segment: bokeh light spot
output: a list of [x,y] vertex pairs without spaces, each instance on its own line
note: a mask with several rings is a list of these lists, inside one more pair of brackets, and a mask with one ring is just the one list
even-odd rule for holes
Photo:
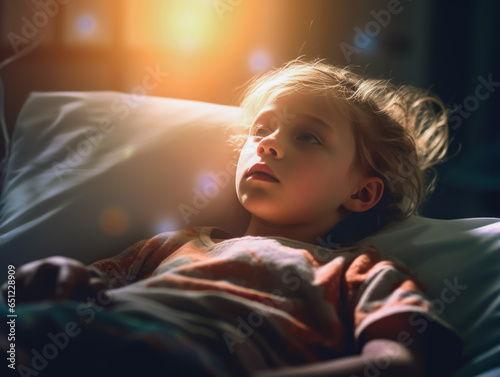
[[81,34],[86,35],[90,35],[94,33],[97,25],[96,20],[94,16],[90,14],[84,14],[80,16],[79,16],[76,22],[76,28],[78,33]]
[[377,42],[376,38],[372,37],[368,37],[368,41],[365,45],[360,48],[363,54],[370,54],[374,52],[377,46]]
[[261,50],[257,50],[252,53],[249,58],[248,62],[250,70],[254,73],[261,73],[266,71],[271,68],[272,62],[271,56],[265,51]]
[[172,220],[167,218],[162,218],[164,219],[159,219],[156,225],[156,233],[170,232],[176,230],[178,230],[177,224]]
[[207,190],[214,185],[218,185],[213,176],[208,173],[203,173],[205,174],[200,175],[197,182],[197,186],[200,191],[203,192]]
[[122,208],[118,206],[108,206],[102,210],[99,219],[99,223],[102,230],[105,234],[112,236],[120,236],[124,234],[128,229],[130,224],[129,217],[126,211]]

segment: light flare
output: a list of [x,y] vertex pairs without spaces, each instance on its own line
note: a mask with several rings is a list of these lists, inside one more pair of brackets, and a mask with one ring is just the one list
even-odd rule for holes
[[206,49],[211,46],[216,37],[219,22],[212,6],[209,2],[201,0],[178,0],[176,1],[166,2],[160,13],[163,20],[161,28],[161,37],[163,43],[171,46],[178,51],[189,53],[196,52]]

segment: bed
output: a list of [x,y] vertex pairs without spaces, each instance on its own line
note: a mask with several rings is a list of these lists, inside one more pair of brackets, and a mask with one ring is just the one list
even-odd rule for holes
[[[238,235],[244,230],[248,215],[238,203],[233,184],[236,156],[228,140],[240,111],[237,107],[177,99],[139,96],[115,92],[35,92],[30,95],[19,114],[11,143],[11,152],[5,166],[0,204],[0,258],[3,282],[6,278],[7,265],[17,266],[32,260],[52,255],[64,255],[88,263],[116,254],[134,242],[164,231],[200,225],[215,225]],[[464,338],[464,365],[456,372],[455,377],[481,376],[487,377],[500,375],[500,218],[474,218],[450,220],[431,219],[415,215],[401,223],[389,225],[376,235],[359,242],[372,244],[385,252],[395,255],[412,268],[422,282],[436,309]]]

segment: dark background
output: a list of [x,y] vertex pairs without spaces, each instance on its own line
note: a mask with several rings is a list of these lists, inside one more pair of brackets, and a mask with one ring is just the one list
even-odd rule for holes
[[[473,1],[389,0],[380,1],[322,0],[63,0],[0,0],[0,61],[16,55],[20,57],[1,71],[5,92],[4,111],[9,133],[12,134],[18,112],[30,91],[87,91],[110,90],[130,92],[139,85],[150,68],[169,74],[147,95],[183,98],[237,106],[242,85],[252,76],[302,55],[309,58],[322,57],[337,65],[355,64],[372,77],[390,78],[395,82],[429,88],[443,99],[449,108],[457,110],[449,116],[451,141],[449,161],[439,166],[439,179],[435,194],[420,208],[423,215],[439,218],[451,218],[487,216],[500,217],[500,129],[496,114],[500,106],[500,65],[499,28],[500,2],[492,0]],[[34,47],[32,51],[23,56],[17,55]],[[43,9],[46,16],[36,14]],[[488,81],[499,84],[484,85]]]

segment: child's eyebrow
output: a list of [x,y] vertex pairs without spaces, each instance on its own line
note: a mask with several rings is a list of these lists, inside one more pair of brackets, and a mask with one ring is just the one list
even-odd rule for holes
[[286,124],[293,121],[297,121],[310,123],[314,123],[323,127],[327,129],[328,131],[332,132],[336,131],[332,125],[321,118],[309,114],[303,113],[298,114],[294,113],[283,113],[280,111],[273,109],[263,110],[255,119],[254,123],[265,121],[272,121],[273,119],[277,120],[281,123]]
[[322,118],[318,117],[308,114],[297,114],[296,116],[299,120],[303,120],[308,122],[309,123],[311,122],[321,126],[325,128],[329,131],[334,132],[335,130],[332,124],[329,123],[322,119]]

